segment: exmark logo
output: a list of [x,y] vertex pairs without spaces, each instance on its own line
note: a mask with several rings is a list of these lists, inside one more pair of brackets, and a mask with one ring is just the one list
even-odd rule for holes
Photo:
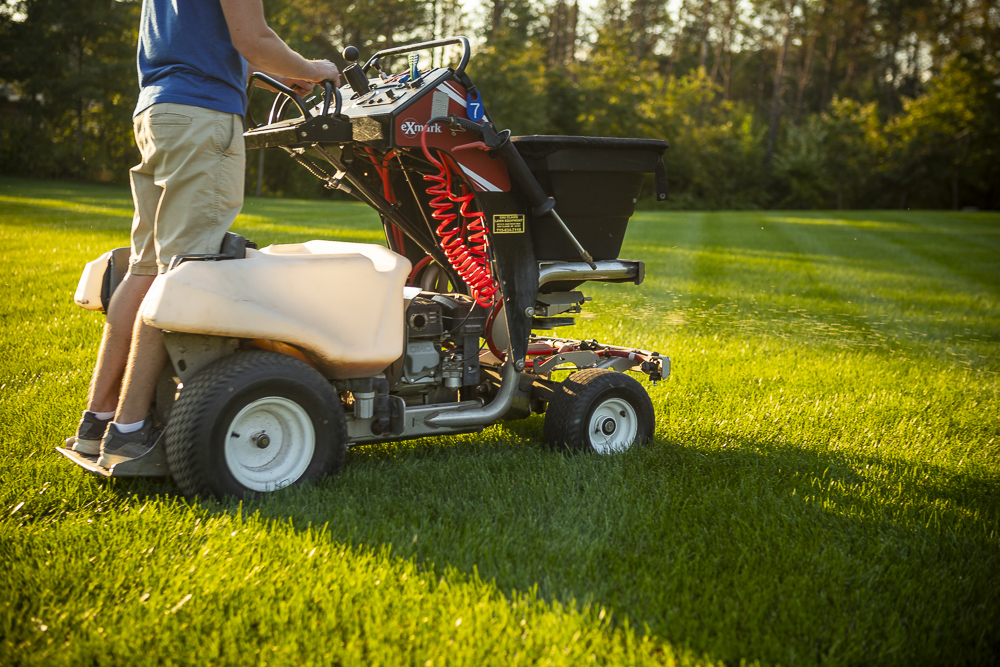
[[[410,117],[402,122],[400,129],[407,137],[414,137],[421,133],[425,130],[425,126]],[[434,123],[436,124],[426,126],[427,133],[442,133],[442,125]]]

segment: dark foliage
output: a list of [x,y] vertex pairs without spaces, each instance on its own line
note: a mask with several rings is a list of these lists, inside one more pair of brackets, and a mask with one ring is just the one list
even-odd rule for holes
[[[668,166],[675,208],[741,208],[1000,207],[1000,57],[1000,15],[990,1],[730,0],[714,3],[686,0],[673,9],[645,0],[603,0],[589,15],[566,1],[487,0],[468,16],[458,0],[367,0],[347,6],[326,0],[266,1],[272,26],[306,56],[339,59],[340,48],[353,43],[366,54],[384,46],[454,34],[468,34],[478,46],[470,70],[496,123],[519,134],[581,134],[662,138],[671,142]],[[136,93],[133,55],[139,1],[8,0],[0,5],[0,171],[26,175],[124,181],[137,154],[132,143],[130,116]],[[248,192],[302,197],[331,196],[317,180],[279,153],[249,159]],[[265,116],[268,102],[258,95],[253,111]]]

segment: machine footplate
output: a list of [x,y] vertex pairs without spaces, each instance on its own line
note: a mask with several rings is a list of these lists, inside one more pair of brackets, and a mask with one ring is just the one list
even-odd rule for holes
[[89,456],[61,446],[55,450],[88,471],[102,476],[119,478],[130,477],[163,477],[170,476],[170,472],[162,436],[161,436],[149,451],[138,457],[115,464],[110,469],[97,465],[98,456]]

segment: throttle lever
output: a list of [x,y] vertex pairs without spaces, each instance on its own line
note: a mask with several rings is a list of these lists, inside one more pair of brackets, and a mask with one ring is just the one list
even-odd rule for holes
[[357,48],[353,46],[349,46],[344,49],[342,54],[344,58],[349,64],[342,73],[358,97],[360,97],[368,93],[370,89],[370,83],[364,68],[357,63],[359,56],[359,52]]

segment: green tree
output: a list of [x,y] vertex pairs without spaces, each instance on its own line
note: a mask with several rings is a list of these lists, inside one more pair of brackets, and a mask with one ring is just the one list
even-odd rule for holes
[[673,206],[685,208],[754,208],[764,206],[766,202],[764,159],[764,125],[756,119],[748,107],[740,103],[722,100],[720,86],[712,81],[702,68],[690,74],[666,80],[651,114],[656,121],[647,137],[666,139],[672,145],[665,156]]
[[875,102],[863,106],[852,100],[835,98],[827,112],[809,115],[802,124],[788,126],[780,151],[774,156],[774,167],[769,189],[770,205],[782,208],[841,208],[870,207],[879,199],[882,171],[878,157],[886,148]]
[[68,3],[57,0],[22,0],[5,2],[0,13],[0,40],[4,45],[0,59],[0,82],[9,112],[0,132],[0,165],[3,170],[23,174],[96,178],[104,180],[125,178],[127,167],[135,158],[131,140],[131,117],[137,93],[134,61],[139,5],[130,1],[84,0]]
[[833,203],[837,209],[850,208],[865,208],[874,205],[878,198],[876,188],[881,188],[884,165],[880,163],[879,156],[885,154],[886,146],[882,123],[879,119],[877,105],[873,102],[863,105],[853,100],[834,97],[828,110],[820,116],[823,133],[821,140],[825,170],[824,177],[828,179],[834,196]]
[[990,71],[980,58],[954,57],[944,68],[940,75],[929,82],[927,93],[920,97],[904,101],[902,114],[892,120],[885,130],[893,147],[890,175],[903,205],[956,208],[967,205],[997,206],[1000,202],[996,192],[1000,177],[1000,125],[1000,87],[997,82],[1000,72]]

